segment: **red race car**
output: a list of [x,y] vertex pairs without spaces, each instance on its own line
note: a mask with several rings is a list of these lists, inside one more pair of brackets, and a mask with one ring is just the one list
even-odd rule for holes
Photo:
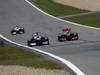
[[68,40],[69,41],[74,40],[78,40],[79,39],[78,34],[79,33],[73,32],[72,33],[71,28],[64,28],[63,30],[62,28],[62,33],[58,35],[58,41],[67,41]]

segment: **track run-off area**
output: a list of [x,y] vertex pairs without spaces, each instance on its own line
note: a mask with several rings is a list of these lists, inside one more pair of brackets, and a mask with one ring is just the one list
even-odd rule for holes
[[[69,61],[78,67],[81,71],[85,73],[85,75],[99,75],[100,73],[100,38],[100,31],[99,29],[95,29],[81,26],[77,25],[73,24],[75,23],[66,22],[59,20],[55,18],[49,16],[41,12],[35,8],[27,2],[24,0],[0,0],[0,34],[1,34],[7,38],[15,42],[23,45],[27,45],[27,40],[28,40],[32,37],[32,33],[35,32],[40,32],[44,34],[49,37],[50,43],[50,45],[46,46],[38,46],[34,48],[40,49],[47,52],[54,54],[63,58]],[[69,27],[73,29],[71,30],[79,33],[79,39],[78,41],[74,41],[58,42],[57,40],[57,36],[61,31],[63,27]],[[12,36],[10,33],[11,29],[16,25],[20,25],[25,28],[25,34]]]

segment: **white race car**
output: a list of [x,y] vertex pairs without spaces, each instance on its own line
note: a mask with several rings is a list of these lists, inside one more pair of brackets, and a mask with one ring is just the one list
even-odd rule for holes
[[24,28],[23,28],[19,26],[15,26],[11,31],[12,36],[13,35],[20,34],[24,34],[25,33]]

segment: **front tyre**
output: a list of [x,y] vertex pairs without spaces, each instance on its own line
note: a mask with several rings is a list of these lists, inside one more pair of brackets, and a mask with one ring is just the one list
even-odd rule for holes
[[45,42],[44,45],[49,45],[50,44],[48,38],[46,42],[45,40],[46,44]]
[[48,39],[48,43],[45,45],[49,45],[50,44]]
[[27,45],[30,47],[32,47],[32,44],[31,46],[30,41],[27,41]]

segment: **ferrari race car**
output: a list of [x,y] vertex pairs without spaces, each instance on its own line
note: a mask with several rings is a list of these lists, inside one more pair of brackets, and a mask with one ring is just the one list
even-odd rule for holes
[[79,33],[73,32],[72,32],[70,28],[65,28],[61,31],[64,31],[62,33],[58,35],[58,41],[61,41],[59,42],[63,41],[67,41],[68,40],[69,41],[74,40],[78,40],[79,39],[78,34]]
[[41,36],[39,32],[36,32],[35,34],[34,32],[31,39],[27,41],[28,46],[32,47],[35,46],[48,45],[49,45],[49,41],[48,37]]
[[15,26],[11,31],[12,36],[13,35],[20,34],[24,34],[25,33],[24,28],[22,28],[19,26]]

